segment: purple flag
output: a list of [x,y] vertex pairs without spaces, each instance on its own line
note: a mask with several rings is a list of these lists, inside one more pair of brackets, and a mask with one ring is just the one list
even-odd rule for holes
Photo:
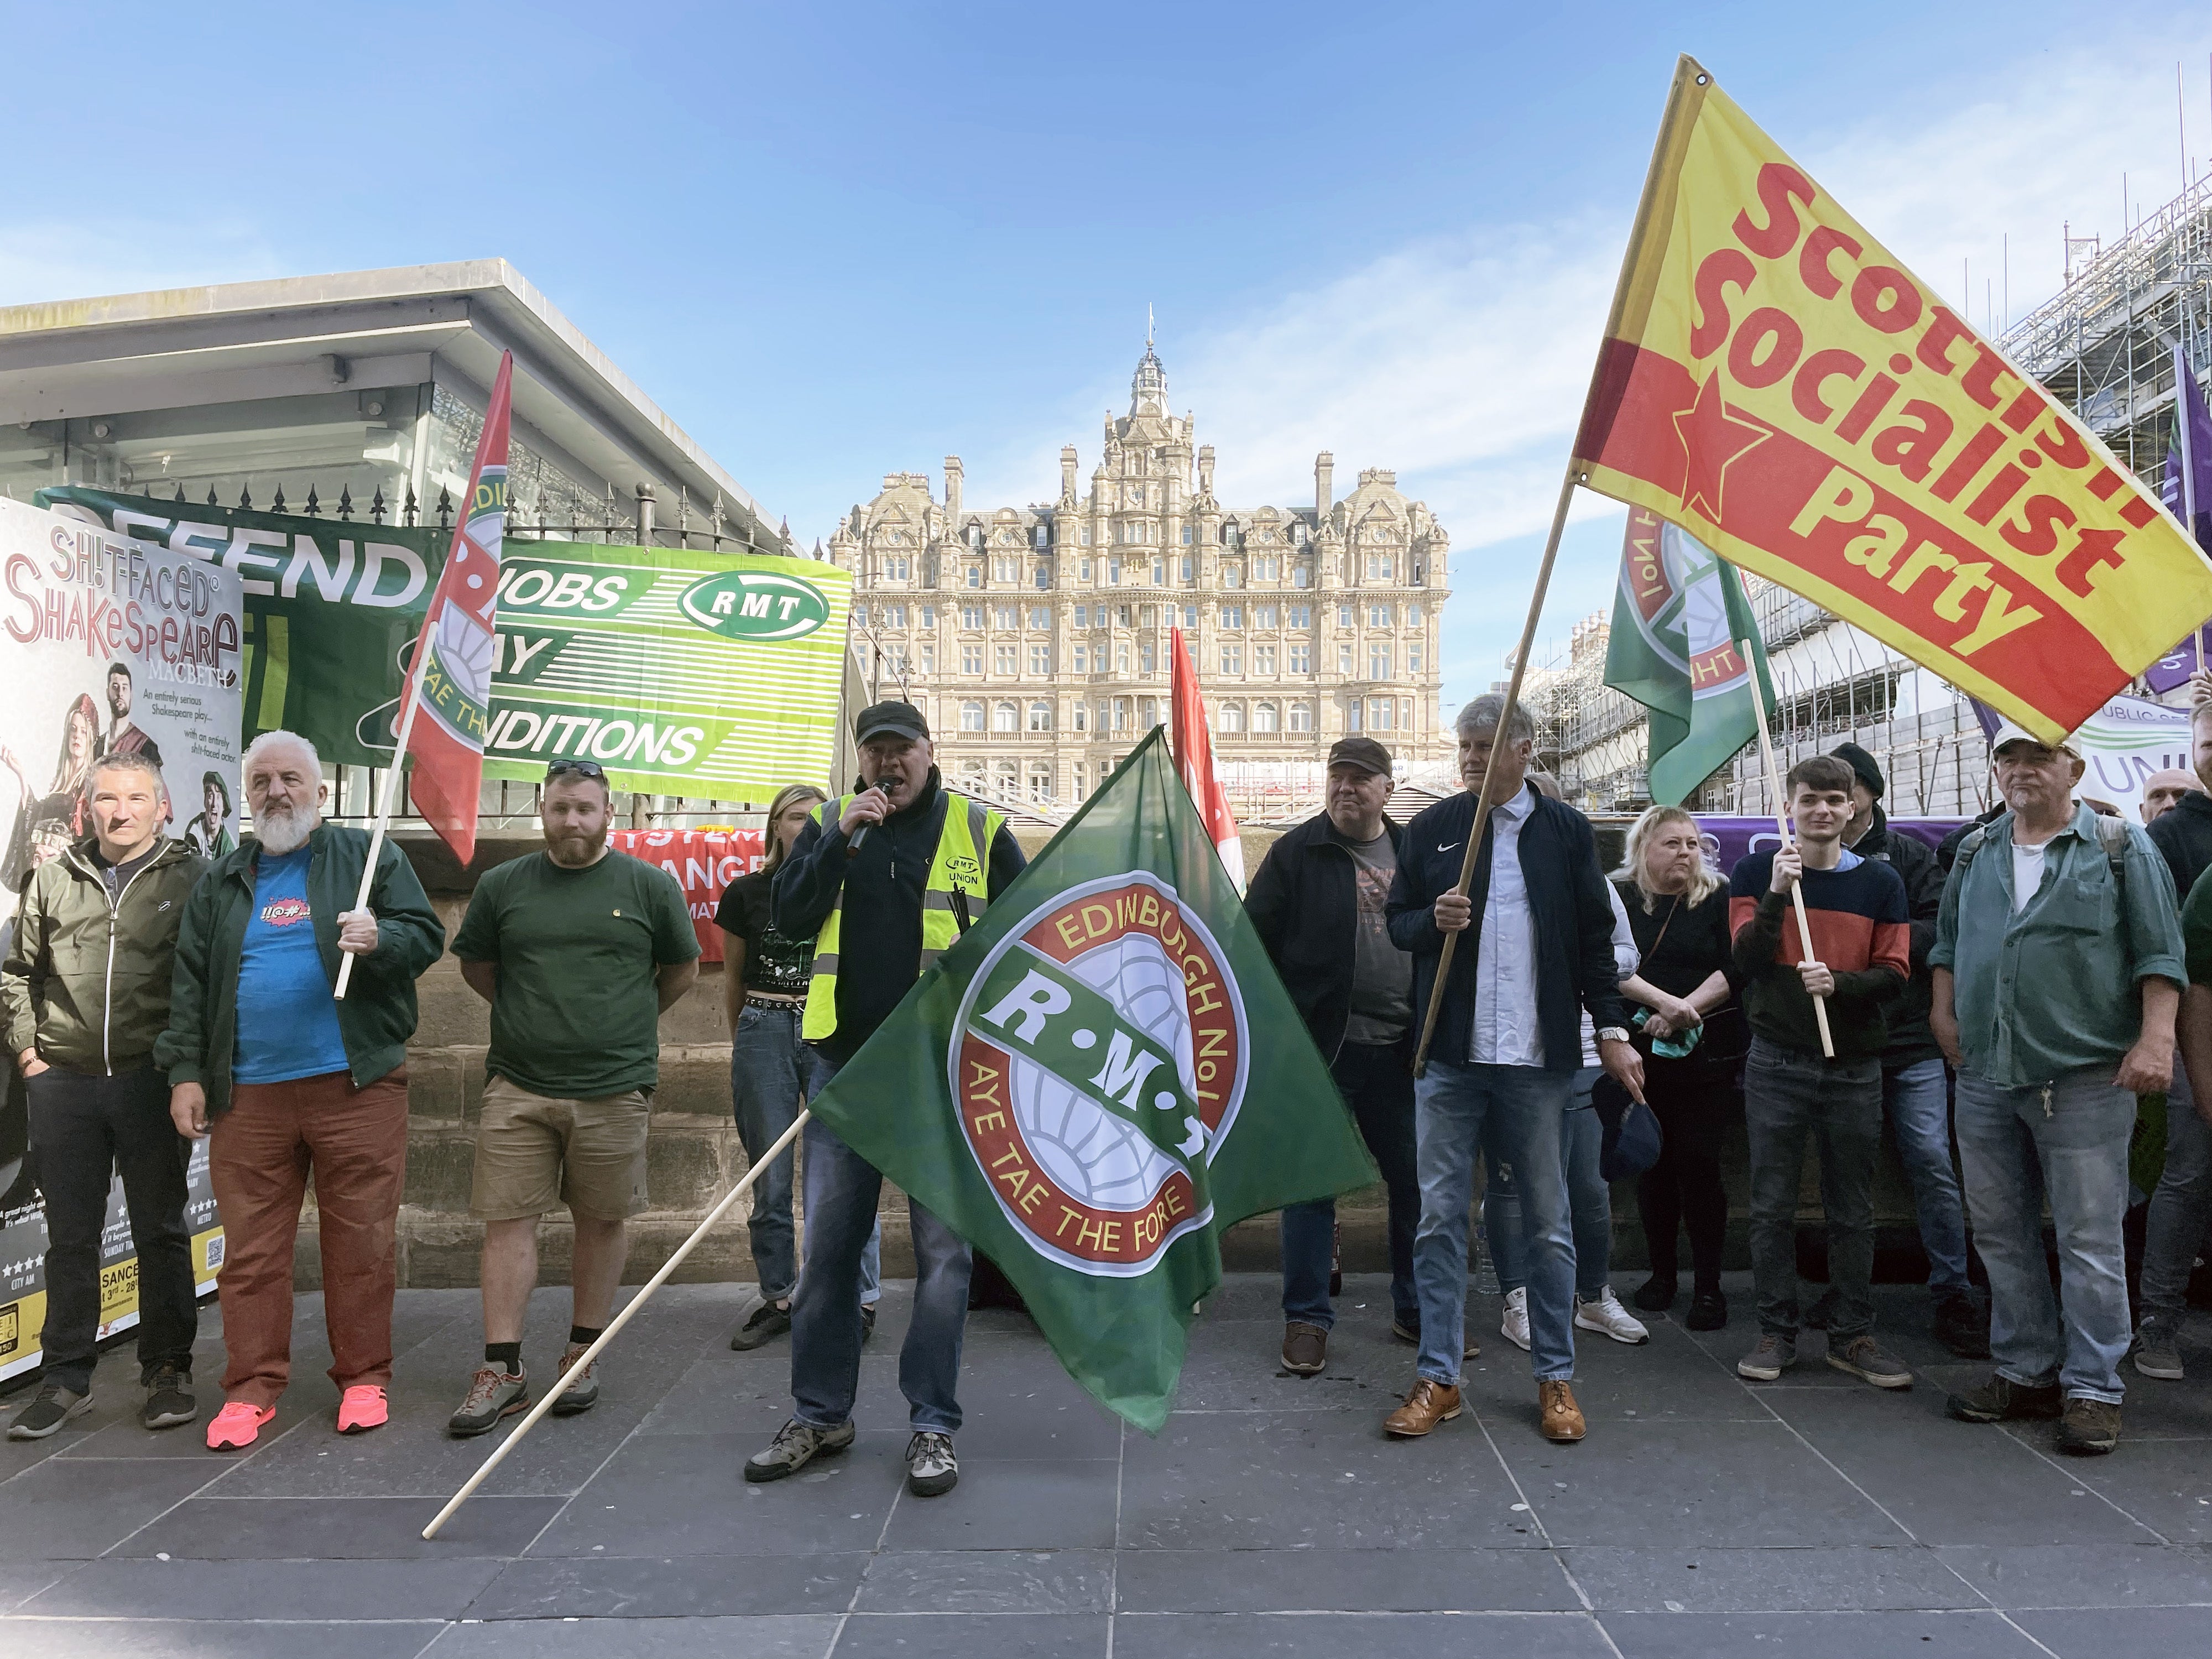
[[2175,399],[2172,431],[2161,495],[2165,505],[2187,526],[2199,546],[2212,554],[2212,416],[2179,338],[2174,346]]

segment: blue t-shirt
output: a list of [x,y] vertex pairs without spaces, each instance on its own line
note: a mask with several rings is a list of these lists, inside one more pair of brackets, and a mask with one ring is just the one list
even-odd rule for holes
[[284,856],[258,854],[253,911],[245,933],[238,988],[236,1053],[233,1079],[240,1084],[270,1084],[326,1074],[348,1068],[332,990],[317,946],[306,888],[313,849],[304,846]]

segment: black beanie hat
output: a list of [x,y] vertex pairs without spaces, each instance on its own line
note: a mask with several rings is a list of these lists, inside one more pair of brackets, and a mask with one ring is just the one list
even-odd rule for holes
[[1855,743],[1845,742],[1830,752],[1833,757],[1843,761],[1878,800],[1884,795],[1886,785],[1883,775],[1877,763],[1869,752]]

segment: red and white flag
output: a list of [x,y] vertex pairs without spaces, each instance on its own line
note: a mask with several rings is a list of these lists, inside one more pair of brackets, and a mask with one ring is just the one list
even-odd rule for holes
[[513,356],[503,352],[453,542],[425,617],[414,660],[422,672],[410,678],[410,703],[402,706],[399,745],[416,757],[409,784],[412,803],[465,866],[473,857],[495,642],[495,622],[507,502]]
[[1214,769],[1208,723],[1195,672],[1180,627],[1171,629],[1172,680],[1170,738],[1176,768],[1197,808],[1224,866],[1241,893],[1246,880],[1238,830]]

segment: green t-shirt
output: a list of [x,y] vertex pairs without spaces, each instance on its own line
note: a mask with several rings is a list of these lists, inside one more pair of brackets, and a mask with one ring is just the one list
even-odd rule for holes
[[534,1093],[555,1098],[592,1098],[656,1086],[659,1055],[657,968],[696,959],[701,951],[683,890],[667,872],[621,852],[611,851],[585,870],[563,870],[542,852],[496,866],[479,880],[453,947],[457,957],[498,964],[487,1071]]

